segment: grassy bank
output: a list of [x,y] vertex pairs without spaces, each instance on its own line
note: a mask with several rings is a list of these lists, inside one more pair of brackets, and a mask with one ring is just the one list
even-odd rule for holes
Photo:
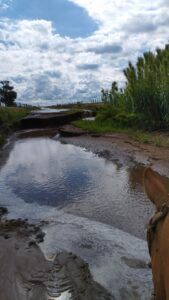
[[0,107],[0,146],[2,146],[3,145],[8,134],[18,127],[19,125],[20,120],[27,115],[30,111],[30,110],[26,108],[8,107]]
[[74,125],[85,130],[89,131],[90,132],[97,133],[101,133],[118,132],[126,132],[127,129],[121,128],[119,128],[115,126],[108,122],[100,122],[96,120],[97,121],[80,120],[76,121],[74,121],[73,124]]
[[131,128],[127,128],[116,126],[109,122],[101,122],[96,119],[95,121],[80,120],[73,122],[73,125],[93,133],[124,133],[134,140],[140,143],[154,145],[160,147],[169,147],[169,137],[159,132],[148,132]]

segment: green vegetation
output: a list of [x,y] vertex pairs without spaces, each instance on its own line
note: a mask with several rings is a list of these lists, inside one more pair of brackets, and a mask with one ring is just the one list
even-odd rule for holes
[[169,127],[169,43],[163,50],[157,49],[155,53],[150,52],[144,53],[143,57],[139,57],[134,67],[130,61],[128,67],[123,71],[126,78],[126,84],[124,88],[119,88],[116,82],[113,82],[110,90],[106,90],[102,89],[102,101],[104,105],[98,109],[95,121],[88,121],[82,120],[74,122],[75,125],[89,131],[98,133],[113,132],[121,132],[126,133],[135,140],[142,143],[151,144],[161,147],[169,147],[169,139],[159,133],[155,133],[155,130],[168,129]]
[[169,127],[169,43],[163,50],[157,49],[155,53],[150,52],[144,53],[143,57],[139,57],[135,66],[134,67],[130,61],[128,67],[123,71],[126,78],[126,85],[124,89],[119,89],[117,83],[113,82],[110,91],[102,89],[102,101],[109,104],[100,114],[100,118],[106,122],[111,120],[113,124],[124,127],[128,126],[148,130],[153,130],[167,128]]
[[114,126],[110,123],[105,122],[103,123],[99,121],[96,119],[95,121],[91,121],[83,120],[74,121],[73,124],[77,127],[81,128],[92,133],[121,133],[125,134],[134,140],[140,143],[154,145],[160,147],[169,147],[169,138],[158,133],[153,133],[142,131],[137,129],[137,130],[130,128],[120,127]]
[[21,119],[27,115],[30,111],[30,110],[24,108],[10,107],[0,107],[0,146],[4,144],[6,136],[7,136],[12,129],[17,127],[18,126]]
[[117,132],[124,132],[128,131],[127,129],[123,128],[121,128],[114,126],[113,125],[111,122],[101,122],[96,119],[95,121],[83,120],[78,120],[71,123],[77,127],[81,128],[90,132],[97,133]]
[[133,131],[130,135],[133,139],[141,143],[147,144],[151,144],[160,147],[169,147],[169,138],[166,138],[166,136],[163,136],[159,134],[154,134],[146,132],[138,131]]
[[16,126],[22,118],[28,114],[29,112],[29,110],[24,108],[10,107],[0,107],[0,126],[5,126],[9,127],[12,126]]
[[10,82],[8,81],[0,81],[0,102],[5,104],[7,106],[12,106],[16,105],[15,103],[16,97],[17,99],[17,94],[15,90],[14,92],[14,87],[10,85]]

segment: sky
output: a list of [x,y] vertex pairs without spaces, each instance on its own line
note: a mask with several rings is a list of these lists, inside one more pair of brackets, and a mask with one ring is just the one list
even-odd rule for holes
[[110,88],[112,82],[117,81],[121,87],[124,83],[123,69],[128,65],[128,61],[135,63],[138,56],[149,50],[155,51],[157,47],[163,48],[169,40],[169,0],[93,0],[0,0],[0,80],[10,80],[18,94],[18,102],[41,105],[80,101],[88,101],[99,98],[101,88]]

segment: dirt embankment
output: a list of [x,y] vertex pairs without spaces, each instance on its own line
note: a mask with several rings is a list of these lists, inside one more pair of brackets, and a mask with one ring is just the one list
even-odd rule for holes
[[82,111],[76,111],[78,112],[56,113],[36,113],[38,114],[33,113],[22,119],[20,124],[22,129],[26,129],[43,128],[59,126],[66,124],[68,124],[75,120],[82,119],[84,112]]
[[5,217],[7,210],[1,207],[0,210],[0,290],[0,300],[51,300],[59,296],[66,291],[70,294],[70,299],[87,300],[110,300],[114,298],[101,286],[93,280],[87,264],[81,259],[71,253],[64,252],[56,254],[56,256],[49,260],[45,258],[38,245],[38,243],[43,242],[44,235],[39,226],[28,224],[27,220],[7,220]]

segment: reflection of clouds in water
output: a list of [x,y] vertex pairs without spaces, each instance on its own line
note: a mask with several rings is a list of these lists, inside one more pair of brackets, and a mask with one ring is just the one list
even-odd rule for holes
[[[44,243],[40,245],[46,256],[56,253],[56,250],[63,249],[70,251],[79,255],[88,262],[95,280],[111,290],[113,294],[118,293],[116,299],[121,300],[128,299],[149,300],[151,292],[151,269],[134,269],[126,265],[122,257],[126,257],[129,259],[138,259],[145,262],[149,260],[148,253],[147,243],[134,237],[111,226],[69,214],[65,214],[63,210],[58,210],[54,207],[36,205],[36,203],[26,203],[21,199],[19,198],[8,189],[5,192],[5,186],[0,186],[0,193],[1,205],[5,204],[10,210],[9,218],[28,218],[37,222],[41,220],[47,221],[46,227],[42,230],[46,232],[45,240]],[[129,294],[128,298],[123,295],[120,298],[119,294],[122,288],[127,290],[124,294]],[[139,293],[139,297],[135,298],[135,289],[137,289]]]
[[37,139],[30,139],[17,142],[12,152],[6,165],[3,169],[1,173],[9,187],[13,189],[18,194],[24,197],[26,201],[37,201],[42,203],[46,200],[48,200],[46,204],[55,205],[58,203],[52,203],[52,197],[54,201],[58,198],[66,200],[77,198],[80,194],[79,190],[86,187],[87,189],[90,185],[90,177],[88,171],[89,164],[92,164],[92,159],[94,156],[92,153],[86,152],[82,149],[71,145],[65,145],[47,138],[41,138]]
[[[82,148],[66,144],[62,144],[58,141],[47,138],[38,138],[34,139],[27,139],[16,142],[10,154],[8,161],[1,171],[0,182],[0,188],[5,195],[7,189],[28,203],[37,203],[41,205],[46,205],[54,207],[64,207],[64,211],[74,214],[87,217],[105,223],[110,224],[145,239],[145,226],[151,214],[151,206],[150,202],[146,200],[143,192],[138,189],[138,185],[131,184],[131,179],[136,180],[140,175],[139,168],[129,169],[125,166],[118,168],[116,164],[94,155],[93,153],[84,151]],[[4,184],[6,187],[2,188]]]
[[[153,210],[151,203],[146,199],[146,195],[139,189],[137,185],[132,189],[129,179],[129,172],[125,167],[118,169],[112,164],[103,164],[103,173],[97,174],[90,170],[89,172],[94,183],[90,187],[90,193],[83,193],[83,198],[79,199],[79,201],[75,203],[69,203],[65,208],[66,212],[72,213],[94,219],[101,222],[105,223],[110,224],[128,232],[144,239],[146,238],[145,231],[146,225]],[[91,175],[91,171],[93,174]]]
[[[146,242],[110,226],[83,218],[80,218],[72,215],[60,214],[51,224],[44,229],[46,233],[45,240],[40,246],[46,255],[53,253],[57,250],[62,249],[73,252],[80,256],[89,263],[94,279],[111,291],[117,300],[131,299],[146,300],[150,299],[152,283],[151,280],[151,270],[145,266],[149,259],[148,254],[147,244]],[[133,261],[137,262],[134,268],[128,266],[123,259],[125,257],[132,263]],[[140,269],[139,262],[144,263],[145,267]],[[136,291],[137,289],[138,297],[136,297]]]
[[[136,190],[130,190],[130,185],[128,182],[128,172],[125,168],[117,169],[113,163],[107,164],[105,160],[94,156],[92,153],[86,152],[82,149],[69,145],[63,145],[58,142],[42,138],[44,139],[30,139],[17,142],[11,153],[8,161],[1,171],[0,182],[0,194],[1,204],[7,206],[11,212],[9,218],[17,217],[28,218],[35,221],[44,220],[49,222],[44,229],[46,233],[45,240],[41,246],[46,255],[53,253],[58,249],[63,249],[74,252],[79,255],[89,263],[95,279],[113,292],[118,300],[130,299],[149,300],[151,292],[151,270],[148,269],[130,268],[121,257],[126,257],[128,260],[139,259],[145,262],[148,260],[147,246],[146,242],[140,240],[111,226],[69,214],[65,214],[63,210],[58,210],[54,207],[47,206],[48,202],[45,197],[44,206],[36,203],[27,203],[22,200],[29,196],[34,201],[41,200],[42,196],[51,198],[56,196],[61,181],[59,181],[60,175],[63,182],[63,190],[59,193],[65,195],[65,186],[74,199],[78,201],[75,205],[80,211],[82,216],[89,214],[92,219],[97,219],[101,222],[111,221],[115,226],[122,226],[127,231],[132,228],[132,232],[136,233],[143,222],[143,209],[140,213],[139,199],[139,195]],[[18,193],[14,193],[13,185],[20,183],[21,189],[19,192],[24,192],[23,197],[18,197]],[[70,204],[69,208],[74,214],[75,208]],[[37,192],[38,188],[41,192],[39,196]],[[135,297],[137,289],[139,296]],[[49,180],[49,186],[45,183]],[[65,299],[63,294],[61,300]],[[142,218],[141,222],[138,216]],[[125,298],[124,294],[129,296]],[[68,184],[70,180],[70,187]]]

